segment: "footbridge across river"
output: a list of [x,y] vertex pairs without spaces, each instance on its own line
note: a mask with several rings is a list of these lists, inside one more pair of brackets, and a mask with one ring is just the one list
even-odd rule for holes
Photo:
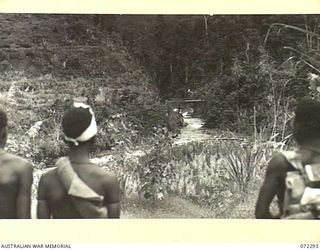
[[180,112],[186,112],[184,111],[190,112],[191,109],[193,111],[191,112],[192,114],[194,110],[196,114],[197,112],[198,114],[199,110],[203,109],[203,106],[205,102],[205,100],[199,99],[187,99],[185,100],[166,100],[165,105],[166,103],[167,112],[169,112],[169,109],[176,109]]

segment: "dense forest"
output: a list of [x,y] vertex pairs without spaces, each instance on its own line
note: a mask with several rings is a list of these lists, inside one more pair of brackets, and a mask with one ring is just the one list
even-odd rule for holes
[[206,100],[206,105],[202,112],[203,117],[207,120],[207,127],[227,128],[233,131],[251,134],[261,132],[270,137],[279,134],[276,140],[282,140],[286,137],[284,125],[290,117],[292,108],[298,99],[309,94],[309,73],[318,73],[319,32],[319,16],[297,15],[269,15],[233,16],[229,15],[207,16],[95,16],[95,23],[101,31],[119,34],[122,40],[131,53],[147,71],[157,85],[162,99],[183,98],[198,98]]

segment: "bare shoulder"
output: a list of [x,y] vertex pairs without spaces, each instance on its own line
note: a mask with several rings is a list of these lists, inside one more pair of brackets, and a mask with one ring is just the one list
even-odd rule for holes
[[53,168],[45,172],[41,175],[40,180],[41,185],[44,185],[48,183],[55,178],[56,178],[57,174],[57,172],[56,168]]
[[113,185],[117,185],[118,181],[118,180],[117,176],[113,173],[111,173],[111,172],[101,168],[101,167],[95,165],[94,170],[94,171],[97,176],[104,184],[108,186]]
[[285,156],[280,152],[276,152],[271,159],[268,165],[268,171],[289,171],[293,168],[287,160]]
[[117,176],[114,174],[104,169],[102,169],[104,172],[102,183],[103,187],[105,191],[105,203],[107,204],[114,203],[118,203],[120,198],[120,184]]
[[106,173],[104,175],[105,181],[109,182],[114,184],[118,182],[118,178],[115,174],[110,172],[106,170],[102,170]]
[[281,165],[287,162],[287,161],[284,155],[280,152],[275,152],[273,155],[271,160],[270,161],[271,164],[274,165]]
[[32,173],[33,171],[33,165],[26,159],[16,155],[8,153],[6,153],[4,157],[5,158],[1,160],[6,163],[11,166],[10,167],[15,169],[18,173]]

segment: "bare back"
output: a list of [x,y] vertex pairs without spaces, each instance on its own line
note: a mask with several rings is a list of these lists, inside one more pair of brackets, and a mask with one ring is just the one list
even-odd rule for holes
[[30,163],[26,160],[17,156],[13,155],[1,150],[0,153],[0,218],[30,218],[31,191],[32,179],[32,167]]
[[[38,196],[39,202],[45,202],[49,216],[55,218],[82,218],[76,207],[72,201],[72,198],[68,194],[66,189],[59,178],[57,170],[56,168],[42,175],[39,185]],[[115,204],[119,203],[119,185],[116,177],[110,173],[93,164],[72,163],[73,168],[81,180],[85,182],[90,188],[98,194],[104,197],[104,204],[109,210],[108,206],[111,204]],[[43,217],[40,210],[38,212],[38,217]]]

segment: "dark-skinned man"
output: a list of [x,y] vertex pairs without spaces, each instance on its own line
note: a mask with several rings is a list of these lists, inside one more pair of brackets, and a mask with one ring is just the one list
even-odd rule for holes
[[[275,154],[269,163],[266,172],[265,179],[260,191],[255,210],[255,218],[270,219],[282,218],[287,219],[319,219],[320,211],[320,117],[320,102],[310,99],[303,99],[298,105],[295,114],[293,125],[293,135],[298,145],[297,151],[285,151]],[[277,196],[280,210],[280,215],[273,215],[270,211],[270,204],[275,196]]]
[[58,160],[55,168],[42,175],[39,182],[37,216],[39,218],[119,218],[120,214],[120,190],[117,178],[112,174],[91,163],[89,157],[97,131],[96,123],[93,111],[89,106],[82,103],[75,103],[72,108],[66,111],[62,119],[62,125],[65,142],[70,146],[70,151],[67,157],[63,157]]
[[2,110],[0,110],[0,180],[0,218],[5,219],[29,219],[31,216],[31,188],[33,180],[33,169],[32,164],[27,161],[27,160],[12,154],[7,153],[4,149],[7,141],[7,118],[6,113]]

